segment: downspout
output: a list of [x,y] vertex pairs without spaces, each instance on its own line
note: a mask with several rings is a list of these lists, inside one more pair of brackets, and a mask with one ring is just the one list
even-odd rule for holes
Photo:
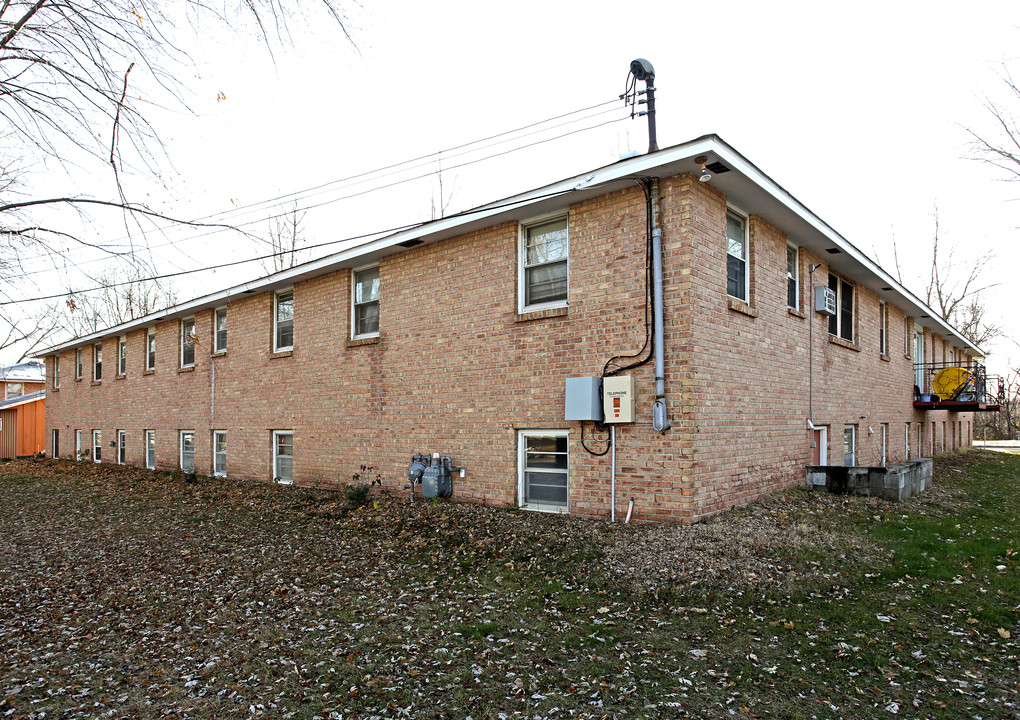
[[808,421],[809,427],[812,433],[811,448],[816,448],[815,434],[814,433],[815,428],[813,412],[813,327],[815,320],[813,305],[814,288],[813,283],[813,273],[820,266],[817,264],[809,264],[809,271],[808,315],[809,323],[809,416]]
[[660,196],[658,178],[652,178],[650,196],[651,212],[653,279],[653,299],[654,355],[655,379],[655,398],[652,410],[652,422],[655,430],[662,433],[670,428],[665,392],[664,347],[664,331],[663,318],[664,312],[663,289],[662,230],[660,226],[659,211]]

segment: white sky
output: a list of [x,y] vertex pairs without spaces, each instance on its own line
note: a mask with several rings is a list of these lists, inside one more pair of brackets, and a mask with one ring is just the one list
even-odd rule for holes
[[[293,46],[268,55],[251,34],[204,21],[194,39],[185,24],[178,37],[197,65],[180,74],[193,115],[180,108],[153,114],[176,171],[162,174],[158,183],[130,180],[128,196],[179,217],[202,217],[326,183],[614,99],[622,92],[630,61],[643,56],[655,65],[659,145],[664,147],[716,132],[854,244],[892,270],[892,238],[897,242],[905,284],[921,296],[937,203],[943,244],[956,243],[959,260],[991,250],[997,254],[987,280],[1002,283],[986,297],[1008,337],[989,347],[991,371],[1001,373],[1006,357],[1020,363],[1020,314],[1015,312],[1020,254],[1017,213],[1020,183],[1004,183],[1001,171],[969,159],[967,126],[991,135],[996,129],[984,101],[1010,101],[999,75],[1009,62],[1019,77],[1020,2],[861,2],[856,3],[666,2],[520,2],[498,5],[457,0],[364,2],[348,9],[355,50],[319,16],[308,26],[292,22]],[[648,149],[645,121],[620,122],[442,174],[450,213],[613,162],[627,151]],[[327,188],[302,204],[328,202],[305,216],[305,242],[319,243],[430,218],[439,187],[433,178],[339,201],[357,188]],[[265,251],[237,235],[189,232],[149,236],[161,270],[186,269]],[[194,275],[176,285],[182,300],[265,273],[257,265]],[[64,175],[61,180],[92,196],[112,199],[109,177],[86,181]],[[94,226],[95,240],[122,242],[123,226]],[[625,115],[621,102],[607,115],[562,129],[562,133]],[[101,266],[91,253],[77,250],[70,260],[94,271]],[[32,292],[63,289],[59,280],[39,275]],[[265,236],[268,223],[261,219],[250,228]],[[77,288],[89,283],[72,275],[66,282]],[[445,168],[465,160],[445,156]]]

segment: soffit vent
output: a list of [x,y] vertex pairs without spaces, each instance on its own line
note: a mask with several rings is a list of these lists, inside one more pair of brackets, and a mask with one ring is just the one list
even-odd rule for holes
[[707,170],[713,174],[713,175],[725,173],[730,171],[730,168],[727,167],[720,162],[718,161],[706,165]]
[[411,239],[401,242],[397,243],[400,247],[409,248],[414,247],[418,245],[423,244],[423,241],[419,239]]
[[829,254],[840,254],[841,250],[837,248],[825,248],[827,249],[825,251]]

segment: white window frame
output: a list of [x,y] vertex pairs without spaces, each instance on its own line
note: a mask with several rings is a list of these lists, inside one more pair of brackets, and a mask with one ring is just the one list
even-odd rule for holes
[[92,429],[92,448],[93,460],[96,464],[101,462],[102,448],[102,433],[101,429]]
[[118,355],[117,376],[126,376],[126,361],[127,339],[125,334],[119,337],[118,346]]
[[911,355],[910,346],[912,335],[913,323],[911,318],[905,316],[904,323],[904,357],[909,358]]
[[910,450],[911,448],[910,441],[911,423],[906,421],[905,425],[904,448],[904,460],[906,461],[910,460]]
[[83,348],[80,347],[76,349],[76,366],[75,379],[80,380],[83,376]]
[[[750,268],[751,264],[750,251],[749,222],[749,215],[735,207],[727,204],[727,220],[725,233],[727,262],[725,275],[726,281],[726,292],[728,296],[749,304],[750,300]],[[743,227],[743,239],[742,244],[745,257],[743,258],[744,264],[743,282],[744,288],[744,297],[729,294],[729,257],[737,257],[729,252],[729,242],[728,219],[731,214],[741,219]]]
[[888,304],[884,301],[880,301],[879,309],[880,319],[879,336],[880,354],[884,356],[888,356]]
[[[179,430],[179,467],[183,472],[191,473],[195,473],[195,454],[196,450],[195,439],[195,430]],[[190,435],[191,443],[191,467],[190,469],[185,466],[185,436]]]
[[[272,441],[273,479],[280,484],[293,484],[294,454],[294,430],[274,430],[272,433]],[[291,476],[289,480],[282,480],[278,470],[278,451],[279,447],[278,442],[278,438],[283,435],[287,435],[291,436],[290,446],[291,448]]]
[[[843,428],[843,439],[844,455],[843,464],[847,467],[852,467],[857,465],[857,426],[852,424],[846,424]],[[850,433],[850,454],[851,461],[848,465],[847,461],[846,440],[848,430]]]
[[[791,243],[787,243],[787,307],[798,312],[800,308],[800,268],[799,247]],[[794,251],[794,267],[792,276],[791,276],[789,264],[790,261],[789,254],[790,249]],[[791,280],[793,282],[794,288],[794,305],[789,304],[789,293]]]
[[[521,508],[543,512],[558,513],[569,513],[570,497],[569,430],[556,429],[539,430],[519,430],[518,435],[518,504]],[[527,442],[528,437],[543,437],[568,438],[567,466],[566,470],[542,468],[543,472],[563,473],[567,479],[567,501],[565,505],[546,503],[526,502],[527,493],[526,483],[527,461],[526,454]]]
[[[20,382],[5,382],[5,399],[13,399],[24,395],[24,383]],[[17,389],[17,393],[12,393],[13,388]]]
[[[228,307],[221,307],[214,310],[213,319],[213,349],[214,353],[221,353],[226,352],[228,342],[227,335]],[[220,338],[220,333],[221,329],[223,333],[223,340],[221,345]],[[222,328],[219,324],[222,316]]]
[[93,344],[93,382],[102,382],[102,342]]
[[[221,477],[225,477],[227,474],[226,468],[227,454],[227,431],[223,430],[214,430],[212,434],[213,468],[212,476]],[[222,456],[222,470],[218,469],[218,461],[220,456]],[[222,440],[222,451],[218,449],[220,437]]]
[[880,427],[881,431],[881,466],[884,467],[887,465],[887,455],[888,445],[887,445],[889,433],[889,427],[888,423],[882,423]]
[[[858,288],[856,283],[836,272],[829,271],[829,288],[834,291],[836,300],[836,313],[829,318],[830,324],[829,335],[851,343],[857,343],[856,325],[857,321],[857,298]],[[843,337],[843,332],[846,319],[844,315],[843,301],[845,285],[850,287],[851,296],[849,330],[849,338]],[[831,288],[831,281],[834,277],[836,281],[836,289]],[[834,319],[835,323],[835,332],[830,328]]]
[[[381,273],[379,273],[379,297],[373,301],[357,302],[357,282],[359,274],[374,269],[379,272],[379,264],[375,264],[353,269],[351,275],[351,335],[352,339],[370,338],[379,336],[379,320],[378,309],[381,299]],[[377,306],[377,326],[376,330],[362,333],[357,333],[357,311],[360,306],[367,306],[373,304]]]
[[117,464],[122,465],[126,464],[126,430],[117,430]]
[[82,431],[79,429],[75,429],[75,460],[79,462],[82,458]]
[[53,385],[54,389],[60,389],[60,356],[55,354],[54,359],[54,372]]
[[147,329],[145,339],[145,367],[147,371],[152,371],[155,369],[156,357],[156,327],[151,327]]
[[[570,293],[570,241],[569,214],[557,212],[529,219],[519,224],[518,251],[518,309],[520,313],[567,307],[569,303]],[[527,249],[528,231],[538,226],[548,224],[562,219],[565,225],[567,234],[566,265],[566,292],[564,298],[543,302],[528,304],[527,299],[527,270],[533,267],[539,267],[565,261],[560,259],[529,265],[527,261]]]
[[[294,346],[294,323],[293,312],[295,308],[294,295],[294,289],[292,287],[279,290],[273,293],[273,352],[279,352],[292,351]],[[291,327],[291,343],[288,345],[279,345],[279,311],[280,297],[290,294],[290,302],[292,310]]]
[[[189,368],[195,366],[196,347],[195,338],[195,318],[193,317],[182,318],[180,322],[180,352],[179,356],[181,368]],[[191,355],[190,361],[186,360],[186,355],[189,350]]]
[[145,465],[147,469],[156,469],[155,430],[144,430],[144,441]]

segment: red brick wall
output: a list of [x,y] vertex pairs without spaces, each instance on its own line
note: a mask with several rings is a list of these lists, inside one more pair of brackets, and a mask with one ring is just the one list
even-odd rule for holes
[[[128,334],[128,371],[115,377],[117,336],[104,343],[104,380],[91,384],[90,349],[86,348],[84,380],[73,379],[74,350],[62,354],[62,387],[47,396],[48,427],[60,429],[65,457],[73,453],[74,429],[81,429],[86,447],[93,427],[103,429],[104,462],[115,462],[116,429],[128,431],[128,463],[144,465],[143,431],[155,429],[158,467],[179,467],[179,431],[196,431],[196,470],[212,472],[212,430],[228,431],[228,475],[271,479],[273,430],[294,430],[296,482],[330,486],[346,484],[368,464],[391,490],[402,493],[411,454],[421,451],[447,453],[467,474],[454,479],[454,498],[496,504],[517,503],[519,429],[569,429],[570,511],[609,515],[610,456],[591,456],[581,448],[579,423],[564,421],[564,378],[599,375],[611,356],[640,354],[645,343],[645,197],[637,186],[570,206],[570,309],[521,316],[516,312],[518,224],[509,223],[403,252],[381,260],[380,338],[350,342],[350,269],[295,284],[294,350],[272,354],[273,293],[259,293],[229,305],[227,352],[213,355],[211,310],[195,314],[198,344],[194,369],[179,369],[180,321],[158,322],[156,370],[144,372],[144,328]],[[745,307],[726,298],[725,196],[687,175],[662,181],[667,395],[672,429],[661,435],[650,426],[655,374],[651,362],[635,369],[637,423],[617,427],[617,511],[622,514],[633,497],[637,520],[693,520],[751,500],[773,488],[800,482],[811,455],[808,419],[808,322],[815,323],[815,422],[830,425],[830,461],[841,460],[842,425],[856,422],[861,428],[857,453],[862,462],[877,463],[876,437],[883,422],[890,423],[889,461],[902,456],[902,422],[960,420],[936,413],[916,415],[911,407],[912,360],[901,357],[903,315],[890,305],[890,358],[878,357],[878,297],[861,288],[857,296],[858,342],[853,349],[830,343],[824,317],[786,309],[786,236],[762,218],[751,217],[751,303]],[[802,307],[808,304],[807,263],[823,261],[801,251]],[[588,423],[584,435],[590,447],[603,449]],[[815,284],[826,284],[825,263],[814,275]],[[967,433],[954,426],[951,439]]]

